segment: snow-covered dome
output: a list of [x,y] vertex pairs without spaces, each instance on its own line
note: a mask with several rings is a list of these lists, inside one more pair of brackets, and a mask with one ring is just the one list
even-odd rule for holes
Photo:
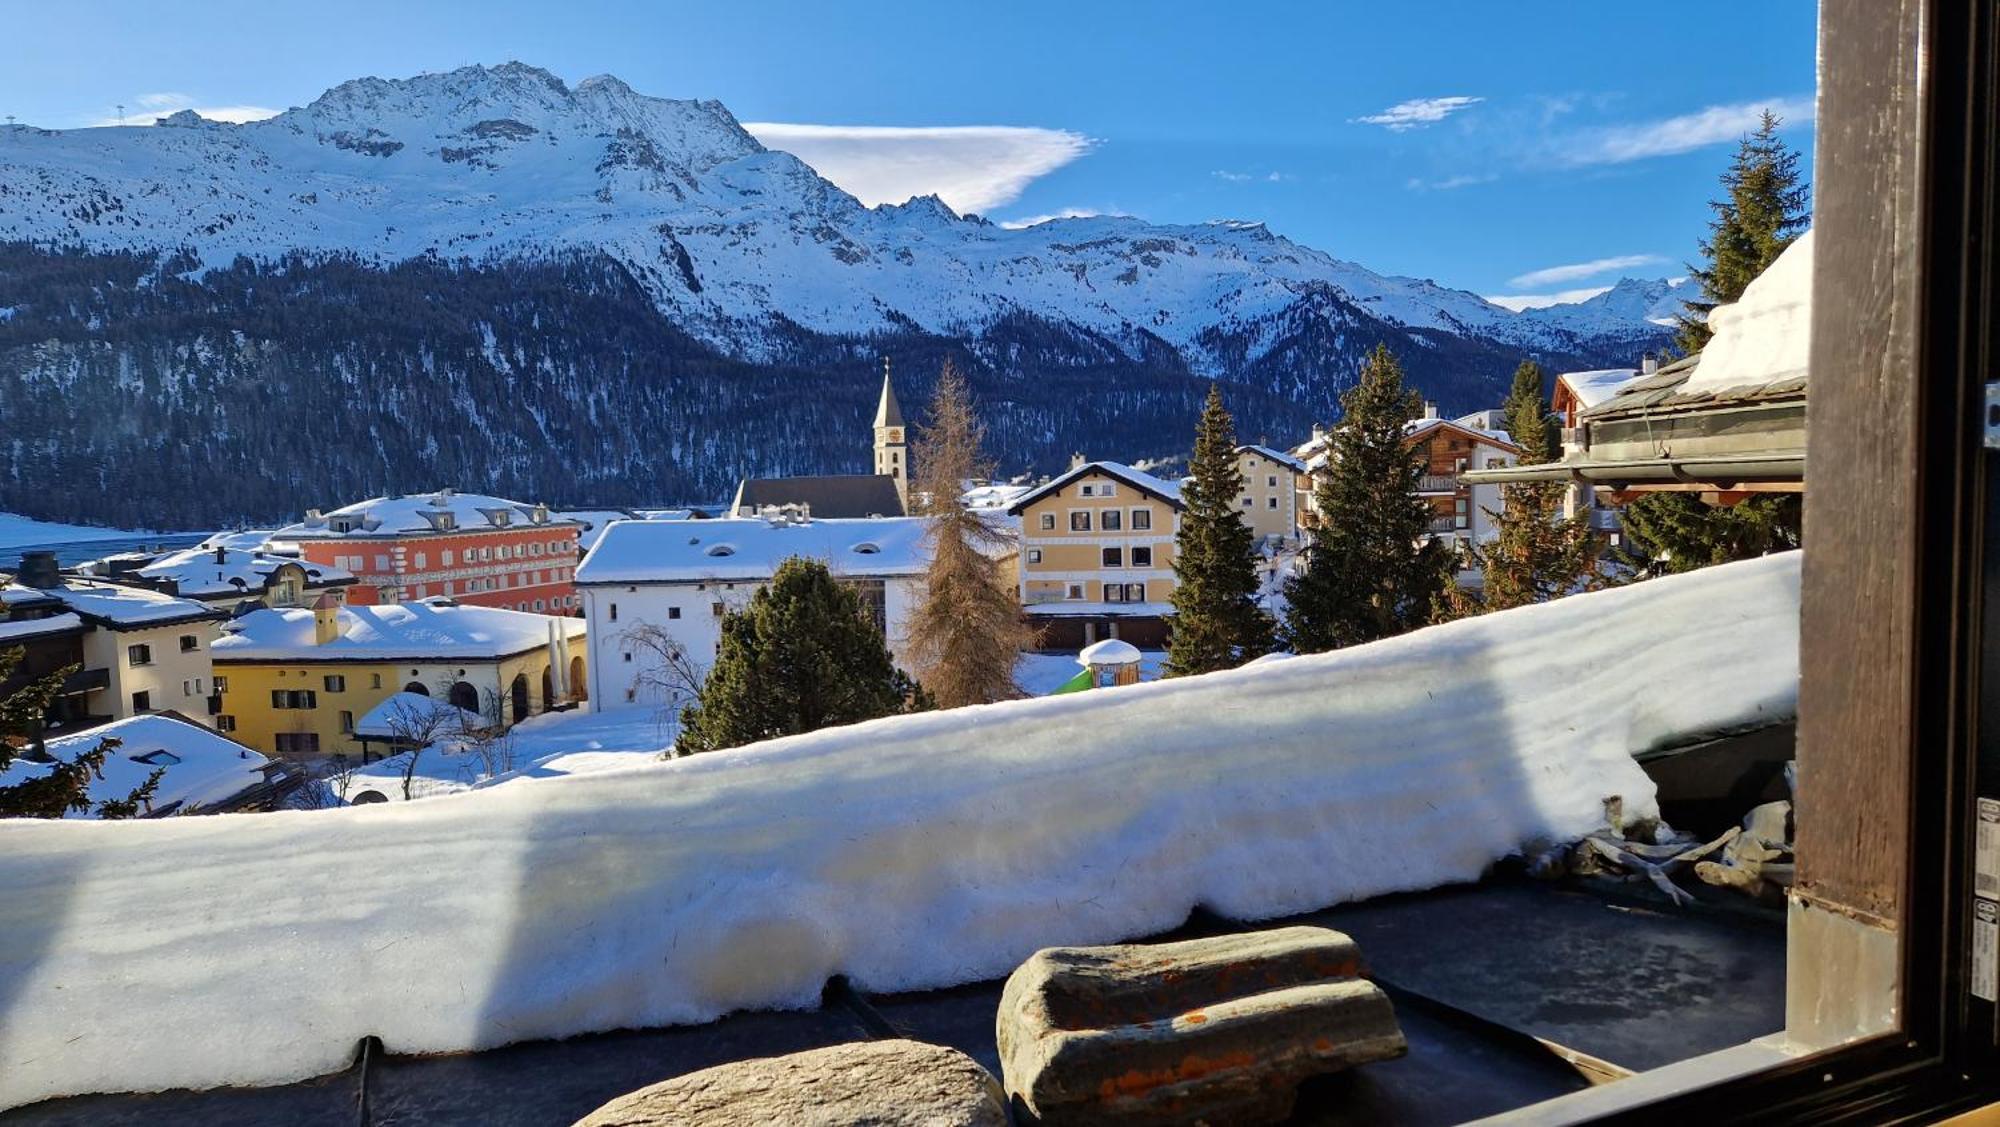
[[1089,666],[1138,664],[1141,660],[1141,651],[1130,643],[1114,638],[1098,642],[1083,649],[1076,658],[1080,663]]

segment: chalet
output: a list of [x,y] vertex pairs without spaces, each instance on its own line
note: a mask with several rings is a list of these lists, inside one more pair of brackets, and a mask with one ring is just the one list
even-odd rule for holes
[[1019,597],[1031,625],[1040,629],[1043,649],[1075,651],[1102,638],[1123,638],[1145,647],[1165,644],[1171,612],[1170,596],[1177,582],[1172,568],[1179,517],[1183,507],[1179,486],[1118,462],[1082,462],[1066,473],[1020,496],[1007,511],[1022,520]]
[[[1656,374],[1659,365],[1648,356],[1640,369],[1610,369],[1558,374],[1552,397],[1552,410],[1561,422],[1565,456],[1572,452],[1571,444],[1582,432],[1581,417],[1584,412],[1603,404],[1636,379]],[[1612,502],[1610,493],[1586,481],[1572,480],[1565,491],[1562,514],[1566,519],[1584,515],[1592,532],[1610,546],[1618,546],[1622,540],[1621,505]]]
[[646,636],[669,638],[688,658],[699,676],[714,663],[725,612],[744,606],[788,558],[801,557],[823,561],[836,578],[853,588],[880,627],[892,655],[901,664],[905,659],[908,617],[921,596],[929,556],[923,545],[926,522],[920,518],[812,519],[783,517],[683,522],[624,521],[610,525],[576,574],[590,640],[591,695],[600,708],[659,704],[657,649],[642,643]]
[[[1498,511],[1503,503],[1498,487],[1476,484],[1465,476],[1472,471],[1512,466],[1521,452],[1504,430],[1490,429],[1492,412],[1480,412],[1454,419],[1442,419],[1435,404],[1425,403],[1422,416],[1406,424],[1407,442],[1423,451],[1423,471],[1417,482],[1417,492],[1431,508],[1430,535],[1461,546],[1487,542],[1497,533],[1488,512]],[[1313,438],[1292,452],[1316,475],[1324,473],[1332,456],[1332,433],[1316,429]],[[1308,524],[1318,515],[1309,503],[1305,517]]]

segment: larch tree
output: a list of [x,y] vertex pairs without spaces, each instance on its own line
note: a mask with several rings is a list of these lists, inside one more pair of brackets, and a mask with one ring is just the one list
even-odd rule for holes
[[745,608],[725,614],[716,659],[697,701],[682,712],[676,755],[716,750],[914,710],[928,702],[924,692],[892,663],[881,624],[864,608],[856,591],[835,579],[824,562],[794,557],[781,563],[769,584],[755,592]]
[[[1472,550],[1482,574],[1481,609],[1498,610],[1552,599],[1576,590],[1595,571],[1596,547],[1584,513],[1564,518],[1561,511],[1566,482],[1533,482],[1503,486],[1501,512],[1487,511],[1497,527],[1493,540]],[[1555,421],[1544,392],[1544,374],[1538,365],[1528,360],[1518,365],[1505,407],[1506,426],[1511,437],[1520,450],[1519,464],[1528,465],[1553,460],[1557,452]]]
[[1304,570],[1287,582],[1286,639],[1296,652],[1315,652],[1356,645],[1405,632],[1431,622],[1448,586],[1456,552],[1428,535],[1432,511],[1417,491],[1425,467],[1422,453],[1408,441],[1408,426],[1421,408],[1421,396],[1404,386],[1401,365],[1386,347],[1379,344],[1363,364],[1357,384],[1342,395],[1343,421],[1330,438],[1327,470],[1314,490],[1317,519],[1304,553]]
[[1217,387],[1211,385],[1197,431],[1173,561],[1177,584],[1171,597],[1175,612],[1166,668],[1167,676],[1198,674],[1235,667],[1272,649],[1275,624],[1258,602],[1258,555],[1253,534],[1237,504],[1245,486],[1235,452],[1234,424]]
[[[1676,346],[1685,354],[1699,352],[1711,339],[1706,317],[1715,306],[1738,301],[1745,290],[1810,224],[1809,197],[1797,154],[1778,136],[1783,121],[1767,110],[1754,133],[1744,138],[1722,178],[1723,198],[1711,202],[1710,236],[1699,244],[1705,263],[1688,267],[1703,293],[1678,319]],[[1802,509],[1797,495],[1751,497],[1730,506],[1712,506],[1684,492],[1654,492],[1627,506],[1622,518],[1627,562],[1640,574],[1684,571],[1799,546],[1802,533]]]
[[1010,530],[993,523],[963,503],[966,484],[990,476],[993,466],[983,453],[984,429],[978,419],[966,380],[948,358],[943,365],[925,424],[918,427],[913,457],[914,509],[928,521],[924,540],[929,553],[922,594],[908,621],[909,654],[928,695],[941,708],[995,702],[1022,695],[1014,676],[1019,653],[1034,641],[1034,633],[1023,621],[1015,594],[1004,585],[997,556],[1016,539]]
[[[108,754],[119,746],[119,739],[107,737],[69,761],[49,753],[42,739],[47,707],[60,691],[63,681],[76,670],[72,665],[25,684],[0,699],[0,778],[10,774],[23,776],[19,782],[0,784],[0,817],[61,818],[72,812],[91,812],[90,782],[102,779],[102,766]],[[165,770],[157,767],[142,784],[125,796],[101,800],[93,811],[101,818],[132,818],[148,808]],[[26,654],[22,647],[0,650],[0,684],[8,681]],[[25,770],[13,771],[17,761],[29,765]]]

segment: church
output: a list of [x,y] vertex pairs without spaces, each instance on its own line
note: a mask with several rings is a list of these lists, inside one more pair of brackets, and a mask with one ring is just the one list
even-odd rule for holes
[[873,473],[773,478],[747,478],[741,481],[730,510],[736,517],[752,517],[775,512],[826,519],[907,516],[909,463],[906,425],[891,382],[889,360],[884,358],[881,392],[873,425]]

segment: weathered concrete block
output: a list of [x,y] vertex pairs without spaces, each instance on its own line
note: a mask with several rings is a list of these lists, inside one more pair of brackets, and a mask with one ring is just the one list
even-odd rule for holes
[[681,1076],[619,1097],[579,1120],[575,1127],[763,1127],[779,1124],[813,1127],[1003,1127],[1007,1125],[1006,1099],[997,1081],[969,1056],[952,1049],[904,1039],[846,1044],[782,1056],[736,1062]]
[[1014,972],[1004,989],[996,1029],[1007,1094],[1044,1124],[1167,1124],[1272,1122],[1289,1116],[1301,1080],[1405,1053],[1407,1047],[1386,994],[1360,977],[1361,959],[1355,943],[1344,934],[1321,928],[1295,927],[1174,943],[1041,950]]

